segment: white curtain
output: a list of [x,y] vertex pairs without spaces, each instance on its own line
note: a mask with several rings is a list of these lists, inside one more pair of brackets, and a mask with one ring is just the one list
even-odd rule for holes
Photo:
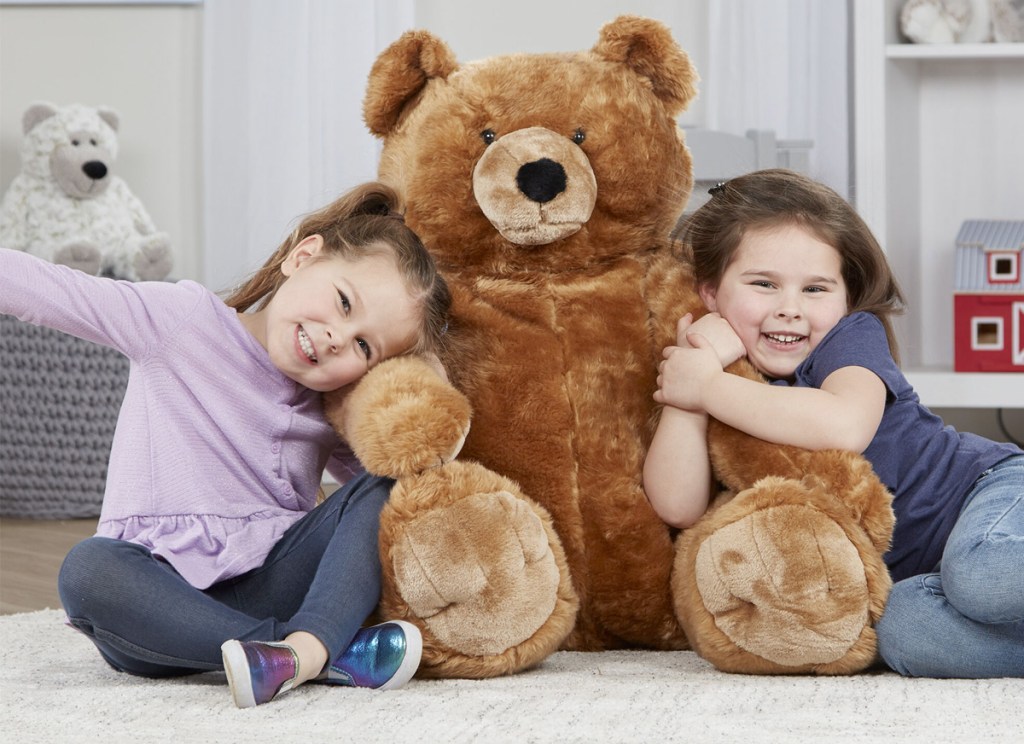
[[708,128],[742,135],[748,129],[774,129],[778,139],[812,139],[811,174],[846,196],[850,193],[849,142],[847,0],[709,0],[710,33],[708,70],[701,88],[706,98]]
[[363,123],[361,104],[370,67],[381,50],[413,25],[415,0],[205,0],[203,22],[204,283],[215,291],[230,288],[263,263],[303,214],[321,206],[349,187],[375,177],[379,148]]

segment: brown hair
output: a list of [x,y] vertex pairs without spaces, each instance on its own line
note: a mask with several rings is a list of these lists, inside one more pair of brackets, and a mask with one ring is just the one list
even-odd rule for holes
[[873,313],[883,323],[892,355],[899,362],[898,349],[891,318],[904,310],[905,300],[880,245],[860,216],[841,196],[828,187],[793,171],[782,169],[767,169],[737,177],[713,189],[711,198],[674,232],[673,237],[680,258],[691,265],[697,285],[717,287],[747,231],[795,223],[813,232],[818,239],[834,247],[840,255],[842,276],[848,293],[848,313],[863,311]]
[[286,279],[281,267],[291,250],[310,235],[319,235],[324,239],[324,256],[339,256],[350,261],[378,255],[392,255],[410,295],[422,310],[423,317],[417,344],[411,352],[439,352],[447,325],[451,299],[448,287],[416,233],[405,224],[400,210],[401,204],[397,192],[382,183],[370,182],[356,187],[321,209],[306,216],[259,270],[225,299],[227,305],[239,312],[265,307]]

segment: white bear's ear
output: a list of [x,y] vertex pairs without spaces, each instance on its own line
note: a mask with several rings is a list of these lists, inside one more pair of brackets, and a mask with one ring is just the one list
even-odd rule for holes
[[406,32],[380,54],[372,67],[363,106],[364,119],[371,132],[378,136],[386,136],[396,127],[406,106],[421,92],[431,79],[447,79],[459,66],[452,51],[443,41],[427,31],[415,30]]
[[96,113],[106,124],[108,126],[116,132],[121,125],[121,118],[116,111],[105,106],[96,106]]
[[24,112],[22,121],[23,127],[23,134],[27,134],[41,122],[57,114],[58,110],[56,106],[47,102],[35,102]]
[[592,51],[595,55],[608,61],[625,65],[638,75],[650,81],[654,95],[664,103],[670,115],[678,116],[696,95],[699,78],[687,55],[677,44],[667,26],[658,21],[648,18],[624,15],[609,22],[600,30],[599,39]]
[[100,118],[108,124],[115,132],[118,131],[119,125],[119,116],[116,111],[106,107],[102,106],[97,107],[97,112]]

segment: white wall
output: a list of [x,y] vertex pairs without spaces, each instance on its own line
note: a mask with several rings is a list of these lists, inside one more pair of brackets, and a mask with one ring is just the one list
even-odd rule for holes
[[20,168],[21,116],[33,101],[44,100],[59,104],[109,105],[120,114],[119,157],[114,169],[147,208],[158,229],[169,233],[175,253],[174,277],[200,279],[201,191],[200,145],[201,57],[202,5],[84,5],[0,5],[0,191],[5,191]]

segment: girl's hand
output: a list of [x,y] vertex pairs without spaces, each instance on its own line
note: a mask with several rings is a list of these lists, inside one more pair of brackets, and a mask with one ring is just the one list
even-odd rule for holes
[[683,348],[696,346],[691,340],[691,336],[702,336],[706,341],[708,346],[715,351],[723,368],[746,356],[746,351],[740,339],[728,322],[719,314],[715,312],[710,312],[694,322],[689,322],[683,328],[683,322],[690,314],[681,319],[677,327],[677,344]]
[[689,344],[685,336],[694,323],[692,313],[687,313],[677,321],[676,336],[676,346],[683,348],[689,348]]
[[668,347],[663,351],[664,360],[659,364],[658,389],[654,395],[654,400],[659,403],[690,411],[704,411],[704,392],[709,383],[719,374],[723,373],[723,367],[718,355],[707,339],[701,334],[687,334],[688,348],[678,346]]

